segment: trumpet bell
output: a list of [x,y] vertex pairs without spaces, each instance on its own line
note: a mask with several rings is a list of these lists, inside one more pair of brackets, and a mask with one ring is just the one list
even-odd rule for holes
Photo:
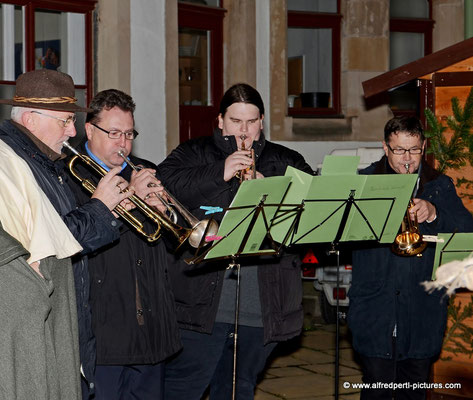
[[193,226],[192,231],[188,238],[188,242],[191,246],[195,248],[199,247],[199,245],[204,234],[207,236],[212,236],[217,234],[218,230],[218,224],[215,220],[211,219],[205,219],[200,221],[195,225]]
[[405,231],[396,236],[395,240],[392,246],[392,249],[395,254],[402,256],[411,256],[418,255],[420,256],[427,246],[427,242],[422,241],[422,237],[419,233],[413,232]]

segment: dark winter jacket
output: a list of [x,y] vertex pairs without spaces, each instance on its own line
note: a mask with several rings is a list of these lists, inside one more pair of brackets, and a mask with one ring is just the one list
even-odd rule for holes
[[[121,228],[121,234],[119,240],[89,255],[89,268],[91,284],[90,303],[92,314],[92,324],[97,343],[97,365],[155,364],[162,361],[178,351],[181,347],[175,312],[174,299],[167,274],[167,252],[161,239],[152,245],[125,222]],[[91,170],[79,164],[78,169],[81,175],[93,181],[97,180]],[[131,157],[132,163],[156,169],[156,166],[142,159]],[[74,190],[81,201],[87,201],[87,194],[78,184]],[[127,182],[131,177],[131,169],[128,165],[120,174]],[[153,232],[157,229],[156,225],[144,221],[146,232]],[[134,216],[143,221],[143,215],[135,211]]]
[[[227,182],[223,180],[225,159],[238,149],[234,136],[222,136],[220,129],[215,129],[213,136],[200,138],[181,144],[157,167],[165,187],[174,195],[199,219],[204,219],[204,212],[199,206],[211,206],[228,207],[237,192],[239,185],[236,177]],[[282,257],[270,257],[264,260],[240,259],[241,265],[258,265],[258,280],[265,342],[285,340],[298,334],[302,326],[303,313],[302,308],[302,290],[299,258],[293,255],[287,254]],[[224,261],[207,263],[191,271],[182,260],[170,270],[170,274],[177,306],[178,322],[182,328],[210,334],[214,324],[222,288],[224,272],[228,263]],[[260,139],[253,143],[256,160],[256,169],[266,177],[284,175],[287,166],[291,166],[312,174],[312,170],[300,154],[283,146],[266,141],[262,133]],[[215,215],[216,219],[221,219],[222,215]]]
[[10,121],[5,121],[0,126],[0,139],[6,143],[22,158],[28,163],[37,182],[76,239],[84,249],[82,255],[72,257],[78,313],[80,350],[82,368],[89,383],[89,387],[93,388],[93,377],[95,365],[95,341],[92,334],[90,310],[88,306],[89,286],[87,259],[83,254],[87,253],[115,240],[119,237],[119,224],[114,216],[100,200],[94,199],[88,201],[80,207],[76,206],[75,197],[68,184],[69,177],[65,169],[65,165],[61,160],[54,162],[45,155],[23,131],[16,125]]
[[[393,358],[392,349],[392,339],[394,327],[396,326],[396,339],[397,359],[416,358],[429,358],[440,353],[446,322],[447,299],[443,291],[436,291],[429,295],[419,283],[431,279],[436,245],[430,242],[421,257],[403,257],[395,255],[391,250],[389,245],[377,245],[359,242],[357,250],[353,252],[353,270],[352,285],[349,292],[350,304],[348,315],[348,323],[353,335],[353,343],[356,351],[367,357]],[[437,218],[431,223],[423,222],[420,226],[421,234],[434,235],[440,233],[473,231],[473,218],[457,195],[452,180],[448,177],[437,172],[426,164],[422,162],[419,189],[415,197],[431,202],[436,208]],[[379,174],[392,173],[385,156],[381,160],[362,171],[363,174]]]

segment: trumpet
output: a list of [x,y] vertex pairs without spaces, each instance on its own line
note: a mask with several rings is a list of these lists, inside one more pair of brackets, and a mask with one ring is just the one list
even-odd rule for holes
[[[154,193],[167,209],[173,219],[174,225],[177,221],[177,212],[181,215],[191,227],[190,230],[191,232],[188,238],[188,241],[191,246],[195,248],[199,247],[203,235],[207,236],[211,236],[216,234],[218,230],[218,223],[213,219],[207,219],[199,220],[189,211],[170,193],[163,187],[163,191],[164,197],[157,192]],[[142,167],[134,164],[121,150],[118,154],[134,171],[138,171],[142,169]]]
[[[252,164],[248,167],[239,171],[236,175],[237,179],[239,179],[240,185],[244,180],[248,180],[245,176],[246,173],[250,172],[251,176],[251,179],[256,179],[255,155],[253,147],[251,148],[250,151],[251,154],[249,156],[252,160]],[[241,146],[241,150],[247,150],[246,148],[245,141],[248,137],[244,134],[240,136],[241,142],[242,140]]]
[[[420,257],[422,252],[426,248],[427,244],[423,239],[422,234],[420,234],[417,218],[417,213],[415,214],[414,221],[410,218],[410,211],[414,205],[413,199],[411,199],[401,224],[401,232],[397,235],[391,248],[394,253],[401,256],[412,256],[416,255]],[[410,164],[406,163],[404,166],[409,175]]]
[[[150,242],[154,242],[161,237],[161,230],[163,227],[172,233],[176,238],[180,246],[189,238],[192,233],[192,229],[187,229],[179,226],[170,221],[163,213],[149,206],[139,196],[133,195],[128,198],[136,207],[140,211],[158,226],[155,231],[149,233],[145,231],[143,223],[134,216],[125,207],[118,205],[114,210],[117,214],[134,227],[136,231],[145,237]],[[86,155],[80,153],[75,149],[66,141],[62,144],[71,151],[74,155],[71,159],[68,164],[69,169],[72,175],[82,183],[82,185],[89,193],[93,194],[96,189],[95,184],[89,179],[81,177],[74,168],[76,163],[81,161],[101,176],[105,176],[107,172],[101,165]],[[128,191],[127,187],[124,191]]]

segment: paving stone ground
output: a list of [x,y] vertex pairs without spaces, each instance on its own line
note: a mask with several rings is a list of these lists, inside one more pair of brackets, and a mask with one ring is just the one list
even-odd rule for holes
[[[259,383],[256,391],[255,400],[275,400],[279,399],[292,400],[333,400],[335,392],[335,351],[336,345],[334,325],[316,325],[313,330],[304,332],[300,339],[290,341],[278,349],[270,361],[263,378]],[[357,361],[345,326],[341,326],[339,341],[339,400],[359,400],[359,390],[343,388],[343,382],[361,382],[361,369]]]

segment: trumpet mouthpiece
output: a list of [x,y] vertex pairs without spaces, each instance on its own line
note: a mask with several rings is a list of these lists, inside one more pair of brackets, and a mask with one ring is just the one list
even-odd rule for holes
[[79,155],[79,152],[68,143],[68,141],[65,141],[61,144],[63,144],[63,146],[70,150],[70,151],[76,155]]

